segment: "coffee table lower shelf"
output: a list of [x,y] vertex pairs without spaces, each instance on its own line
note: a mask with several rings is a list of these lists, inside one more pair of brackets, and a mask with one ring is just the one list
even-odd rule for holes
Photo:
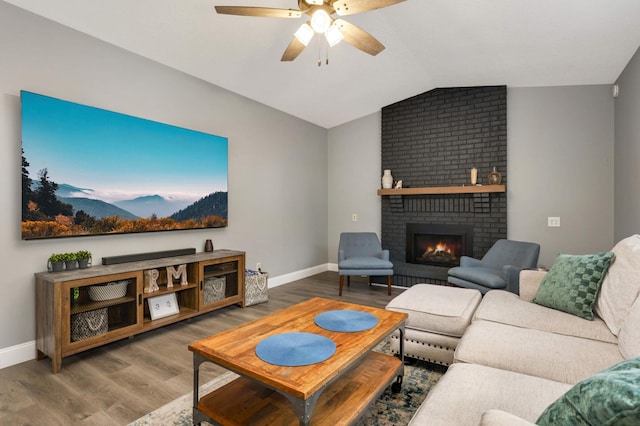
[[[397,357],[376,352],[369,352],[362,361],[327,386],[320,395],[311,416],[311,425],[324,425],[331,426],[349,424],[356,420],[377,397],[399,376],[403,375],[403,363]],[[219,388],[201,398],[196,409],[219,425],[296,425],[300,424],[290,400],[281,394],[264,386],[258,382],[241,377]]]

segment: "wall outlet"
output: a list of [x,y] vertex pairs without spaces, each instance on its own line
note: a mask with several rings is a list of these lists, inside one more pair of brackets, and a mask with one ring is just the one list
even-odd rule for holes
[[355,222],[358,220],[358,215],[355,213],[353,213],[352,216],[352,221]]
[[560,217],[548,217],[548,227],[560,227]]
[[257,262],[256,265],[256,270],[258,270],[258,271],[262,269],[262,264],[261,262]]

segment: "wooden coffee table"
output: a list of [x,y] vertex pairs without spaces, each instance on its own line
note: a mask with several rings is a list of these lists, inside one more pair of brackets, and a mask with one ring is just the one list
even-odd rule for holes
[[[392,381],[394,391],[399,391],[404,370],[403,358],[371,351],[375,346],[396,330],[400,330],[400,342],[402,346],[406,314],[382,309],[321,298],[314,298],[243,325],[193,343],[188,347],[194,358],[193,424],[198,425],[203,421],[224,425],[327,425],[348,424],[356,420]],[[333,339],[337,351],[327,360],[313,365],[293,367],[278,366],[263,361],[255,355],[256,345],[267,337],[288,332],[302,332],[313,333]],[[370,313],[378,318],[378,325],[368,330],[357,332],[336,332],[323,329],[314,323],[315,316],[326,311],[342,309],[356,310]],[[239,378],[199,398],[199,368],[203,362],[212,362],[239,374]]]

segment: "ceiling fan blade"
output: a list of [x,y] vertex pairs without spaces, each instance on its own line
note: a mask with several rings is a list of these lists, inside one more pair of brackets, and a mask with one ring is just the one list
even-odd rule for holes
[[406,0],[336,0],[331,4],[337,15],[343,16],[356,14],[390,6],[404,1]]
[[341,19],[336,19],[334,22],[338,27],[344,36],[344,41],[364,52],[374,56],[386,48],[375,38],[367,32],[355,25]]
[[298,55],[304,50],[306,46],[302,43],[295,37],[294,37],[290,44],[286,48],[282,56],[281,61],[292,61],[297,58]]
[[298,18],[302,16],[302,11],[291,9],[280,9],[274,8],[254,7],[232,6],[215,6],[216,13],[223,14],[246,16],[268,17],[279,18]]

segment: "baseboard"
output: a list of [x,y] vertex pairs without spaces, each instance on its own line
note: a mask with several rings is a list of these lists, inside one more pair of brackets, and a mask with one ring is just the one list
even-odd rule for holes
[[31,360],[36,359],[36,342],[34,341],[24,343],[10,347],[0,349],[0,369]]
[[269,277],[268,282],[268,287],[271,288],[279,286],[294,281],[312,276],[329,270],[329,264],[324,264],[294,272],[274,277]]

